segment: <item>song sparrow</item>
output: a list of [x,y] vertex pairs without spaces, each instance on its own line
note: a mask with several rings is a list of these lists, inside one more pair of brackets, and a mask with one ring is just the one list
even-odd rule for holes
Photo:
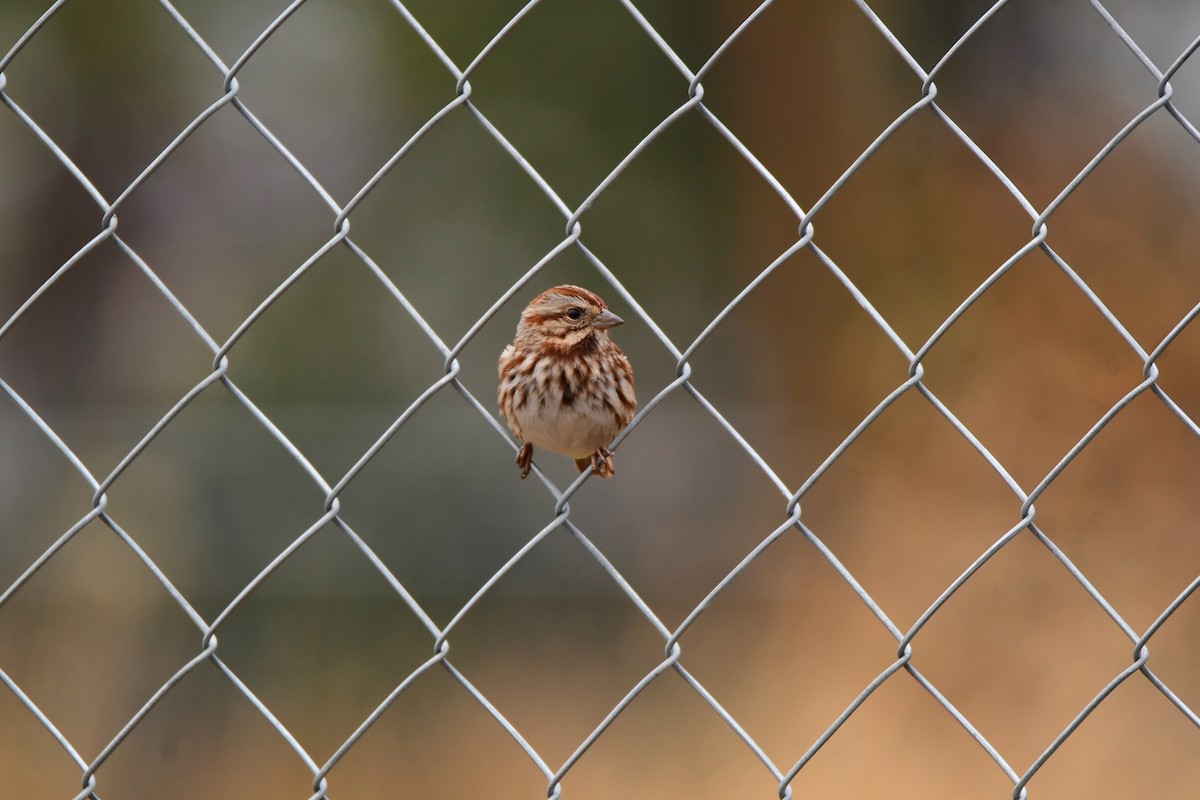
[[534,446],[572,457],[581,473],[590,463],[599,477],[613,476],[612,454],[606,447],[634,415],[636,406],[633,375],[629,360],[609,337],[608,329],[623,323],[596,294],[577,286],[560,285],[541,293],[523,310],[514,341],[500,355],[498,397],[500,412],[513,433],[524,443],[515,459],[523,479],[529,474]]

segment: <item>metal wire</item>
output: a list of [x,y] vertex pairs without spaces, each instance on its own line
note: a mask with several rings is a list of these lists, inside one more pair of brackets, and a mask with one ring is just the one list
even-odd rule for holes
[[[1199,303],[1158,343],[1145,348],[1046,239],[1050,220],[1063,203],[1132,131],[1163,110],[1198,142],[1200,133],[1174,101],[1171,79],[1200,45],[1200,36],[1161,70],[1098,0],[1090,7],[1157,82],[1157,95],[1100,149],[1050,203],[1040,210],[938,103],[937,77],[949,61],[1008,1],[997,1],[926,71],[865,0],[854,0],[860,13],[914,75],[914,99],[806,210],[706,104],[703,80],[717,60],[773,3],[761,2],[694,71],[630,0],[620,0],[624,10],[679,74],[681,103],[648,132],[574,209],[473,102],[470,76],[541,0],[530,0],[461,69],[402,1],[390,5],[444,67],[449,99],[342,206],[239,96],[238,74],[306,0],[295,0],[266,26],[230,65],[225,62],[169,0],[159,4],[211,65],[222,95],[198,114],[111,202],[16,100],[23,87],[7,85],[3,72],[66,3],[59,0],[17,38],[0,62],[0,100],[91,197],[98,211],[98,233],[68,259],[0,326],[0,339],[87,254],[106,241],[117,245],[213,354],[212,371],[185,393],[105,477],[96,477],[60,436],[12,386],[0,378],[0,390],[68,462],[93,491],[92,507],[0,593],[0,609],[87,524],[98,520],[117,536],[197,627],[200,647],[92,757],[83,756],[32,698],[2,669],[0,680],[81,770],[79,799],[101,797],[100,768],[167,693],[202,663],[214,664],[312,772],[312,800],[328,796],[333,769],[399,696],[429,670],[444,669],[496,722],[547,780],[546,797],[557,798],[575,764],[644,690],[667,673],[675,673],[738,738],[777,783],[779,798],[789,798],[798,773],[880,686],[905,674],[937,703],[1012,784],[1012,798],[1025,798],[1027,784],[1087,717],[1123,682],[1139,674],[1197,728],[1200,718],[1149,666],[1149,640],[1200,584],[1195,579],[1143,633],[1132,627],[1036,522],[1036,502],[1096,435],[1138,396],[1153,396],[1198,437],[1200,428],[1158,382],[1157,359],[1200,313]],[[440,627],[342,516],[341,495],[391,438],[435,395],[454,392],[516,450],[517,445],[489,408],[460,378],[459,355],[508,301],[526,289],[561,252],[579,252],[676,361],[676,378],[644,404],[613,445],[614,450],[670,395],[690,395],[779,492],[778,525],[707,593],[675,629],[667,626],[571,516],[569,501],[590,477],[590,469],[563,489],[534,467],[547,495],[549,521],[476,590],[446,625]],[[1026,489],[924,382],[923,358],[1006,272],[1033,250],[1044,253],[1143,363],[1145,377],[1108,410],[1033,488]],[[1130,663],[1093,697],[1030,765],[1013,765],[913,662],[915,639],[924,627],[987,561],[1025,532],[1038,540],[1132,644]],[[800,250],[811,253],[908,362],[908,372],[801,485],[791,488],[692,382],[691,357],[756,288]],[[818,246],[820,217],[827,204],[899,128],[927,108],[1031,218],[1031,237],[969,294],[924,343],[911,347],[836,262]],[[802,517],[803,497],[886,410],[905,395],[918,395],[959,434],[1013,495],[1013,525],[962,572],[906,631],[899,627]],[[684,665],[683,634],[727,588],[778,539],[800,536],[815,548],[897,643],[895,659],[868,683],[795,761],[777,765],[753,736]],[[559,529],[568,533],[663,639],[663,658],[635,684],[560,765],[548,762],[489,698],[456,667],[449,655],[452,634],[483,598],[545,538]],[[798,236],[722,309],[693,341],[681,345],[672,340],[585,242],[585,213],[642,152],[677,122],[690,116],[707,122],[795,216]],[[361,554],[432,637],[432,655],[398,683],[345,741],[325,758],[313,755],[220,656],[218,633],[233,613],[312,536],[331,522]],[[121,206],[202,126],[224,106],[231,106],[328,207],[334,230],[329,238],[269,293],[223,342],[212,336],[119,232]],[[203,392],[227,392],[276,440],[315,484],[313,520],[214,617],[202,617],[108,510],[106,493],[148,446]],[[324,255],[340,246],[353,255],[444,358],[444,369],[342,476],[326,476],[228,374],[240,338]],[[371,190],[447,115],[461,107],[559,212],[565,236],[506,290],[457,342],[448,344],[352,236],[349,217]]]

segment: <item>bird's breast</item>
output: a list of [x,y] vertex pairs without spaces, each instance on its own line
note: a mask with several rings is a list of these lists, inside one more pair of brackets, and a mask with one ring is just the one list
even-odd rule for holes
[[606,370],[568,359],[530,358],[528,354],[506,351],[502,364],[500,390],[501,410],[510,426],[522,440],[535,446],[579,459],[610,443],[625,422],[612,406],[617,397],[613,395],[613,376]]
[[513,410],[513,416],[523,440],[541,448],[578,458],[584,457],[609,443],[619,430],[611,412],[588,400],[587,395],[577,395],[569,406],[559,398],[533,393],[525,404]]

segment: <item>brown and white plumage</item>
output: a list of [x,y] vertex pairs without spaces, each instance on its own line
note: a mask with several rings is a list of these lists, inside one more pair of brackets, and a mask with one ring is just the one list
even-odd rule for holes
[[581,472],[591,463],[600,477],[613,475],[612,456],[606,446],[633,417],[636,407],[633,374],[628,360],[609,336],[608,329],[623,323],[596,294],[575,285],[553,286],[532,300],[522,313],[514,341],[500,355],[498,397],[500,411],[511,430],[524,443],[516,459],[524,478],[528,473],[534,447],[571,456]]

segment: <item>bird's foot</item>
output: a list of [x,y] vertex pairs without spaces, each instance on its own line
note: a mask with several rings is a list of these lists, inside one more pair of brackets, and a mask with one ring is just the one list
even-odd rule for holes
[[603,478],[612,477],[615,473],[612,462],[613,454],[607,448],[601,447],[591,454],[590,459],[591,464],[595,472],[599,477]]
[[525,443],[520,449],[517,454],[515,460],[516,465],[521,469],[521,478],[525,479],[531,471],[532,465],[532,461],[533,447],[531,443]]

